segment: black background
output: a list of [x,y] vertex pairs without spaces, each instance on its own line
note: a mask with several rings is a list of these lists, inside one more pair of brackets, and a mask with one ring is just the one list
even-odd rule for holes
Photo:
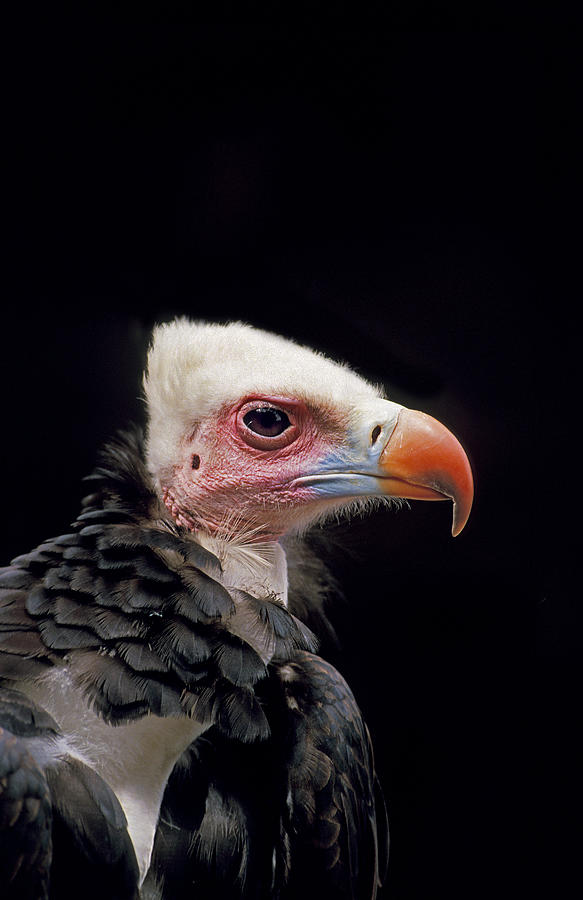
[[472,519],[460,537],[451,539],[449,504],[420,504],[339,529],[348,550],[334,560],[348,600],[334,612],[344,649],[327,652],[348,678],[369,721],[390,812],[393,841],[388,895],[393,899],[571,895],[569,861],[578,849],[570,821],[577,811],[571,763],[577,756],[581,612],[568,584],[577,549],[564,497],[578,482],[569,388],[575,373],[577,338],[564,264],[575,241],[569,223],[574,172],[570,132],[576,111],[572,64],[576,54],[569,37],[499,29],[353,27],[210,26],[97,20],[70,15],[26,22],[14,35],[3,118],[10,157],[6,172],[7,259],[2,363],[4,560],[67,528],[99,444],[130,419],[141,419],[140,375],[151,324],[176,314],[220,320],[238,318],[312,344],[387,385],[391,398],[438,416],[463,440],[475,470],[476,496]]

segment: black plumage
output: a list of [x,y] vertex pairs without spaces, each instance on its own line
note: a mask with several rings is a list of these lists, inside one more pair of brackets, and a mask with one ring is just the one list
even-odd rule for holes
[[[3,852],[0,879],[4,897],[18,891],[25,870],[35,887],[17,896],[150,898],[213,897],[374,897],[385,869],[386,819],[375,776],[369,737],[352,694],[338,672],[314,654],[318,642],[304,623],[274,599],[225,588],[218,580],[220,561],[173,521],[155,493],[144,464],[142,434],[132,430],[110,445],[87,483],[89,490],[72,530],[19,557],[0,576],[0,750],[8,786],[0,797],[3,846],[14,847],[7,856],[24,859],[18,875]],[[135,855],[118,799],[102,778],[76,757],[52,750],[59,739],[58,726],[18,688],[65,666],[91,706],[114,727],[152,715],[163,717],[190,716],[209,727],[180,757],[166,786],[149,874],[139,890]],[[37,816],[15,816],[11,805],[22,800]]]
[[57,726],[50,716],[18,692],[5,688],[0,691],[0,846],[0,883],[4,900],[45,900],[48,896],[48,887],[53,845],[53,818],[51,796],[45,775],[27,748],[27,739],[56,735]]
[[195,886],[202,897],[238,897],[373,898],[386,869],[388,842],[384,804],[374,770],[370,740],[352,693],[338,671],[310,652],[298,651],[289,662],[273,664],[270,675],[257,690],[269,720],[271,734],[259,744],[239,746],[214,727],[194,743],[169,781],[154,850],[151,880],[164,871],[168,897],[183,898],[193,896]]
[[126,824],[125,816],[117,798],[104,781],[89,767],[74,759],[66,759],[60,765],[47,769],[47,779],[52,801],[53,823],[53,855],[49,883],[49,897],[70,897],[75,889],[88,900],[108,897],[112,900],[138,900],[139,894],[137,887],[138,867]]

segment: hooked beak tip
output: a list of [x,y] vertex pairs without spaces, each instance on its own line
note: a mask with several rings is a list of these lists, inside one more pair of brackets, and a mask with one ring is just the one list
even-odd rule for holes
[[473,479],[470,464],[463,447],[454,435],[436,419],[422,412],[402,408],[395,427],[379,459],[379,463],[383,473],[383,488],[386,493],[405,498],[435,500],[451,499],[453,503],[452,536],[460,534],[468,520],[473,502]]

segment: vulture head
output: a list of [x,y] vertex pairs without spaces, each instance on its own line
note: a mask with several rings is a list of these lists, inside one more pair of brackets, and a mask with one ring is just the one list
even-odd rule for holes
[[275,541],[289,533],[300,532],[314,522],[370,502],[373,497],[385,502],[397,498],[453,501],[453,535],[460,534],[469,516],[473,495],[472,474],[466,454],[457,439],[436,419],[386,399],[381,390],[346,367],[293,342],[239,323],[223,325],[191,322],[184,319],[157,327],[154,333],[144,382],[149,418],[147,453],[148,466],[165,503],[178,524],[198,534],[257,543]]

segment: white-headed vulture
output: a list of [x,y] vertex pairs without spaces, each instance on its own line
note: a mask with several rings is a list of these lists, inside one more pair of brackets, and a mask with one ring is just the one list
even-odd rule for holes
[[0,575],[0,897],[13,898],[180,900],[184,898],[374,898],[385,874],[388,839],[385,810],[374,769],[370,738],[354,698],[342,675],[316,654],[317,641],[299,611],[321,602],[324,570],[300,548],[309,527],[395,498],[452,499],[454,536],[465,526],[472,500],[472,477],[467,457],[456,438],[435,419],[383,398],[382,391],[347,368],[293,342],[242,324],[214,325],[180,320],[155,328],[144,381],[148,418],[145,436],[136,428],[118,437],[103,452],[95,470],[87,479],[82,509],[71,529],[14,560]]

